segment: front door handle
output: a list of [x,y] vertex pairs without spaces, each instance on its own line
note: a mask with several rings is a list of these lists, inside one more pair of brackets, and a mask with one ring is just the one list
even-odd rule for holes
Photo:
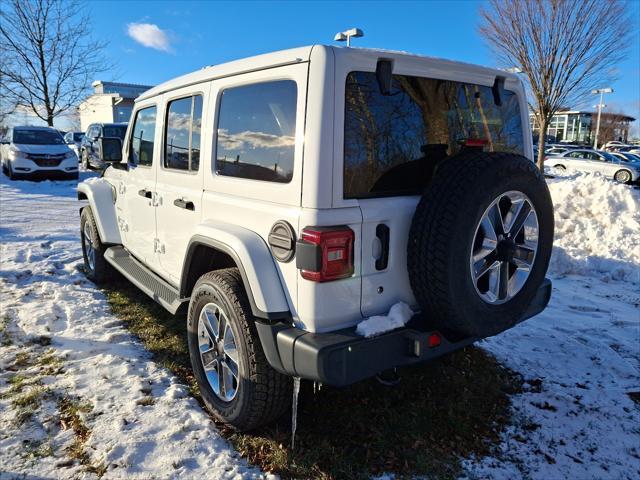
[[150,199],[152,198],[152,191],[151,191],[144,189],[142,189],[138,191],[138,194],[143,197]]
[[180,208],[186,209],[192,211],[196,210],[195,209],[194,203],[191,201],[180,198],[173,201],[174,205]]

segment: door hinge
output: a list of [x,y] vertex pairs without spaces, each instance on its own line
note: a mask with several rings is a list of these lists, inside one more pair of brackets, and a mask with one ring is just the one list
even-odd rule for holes
[[124,232],[128,232],[128,225],[124,219],[118,216],[117,218],[119,229]]
[[155,238],[154,241],[154,253],[164,254],[165,252],[165,248],[164,244],[162,244],[158,238]]

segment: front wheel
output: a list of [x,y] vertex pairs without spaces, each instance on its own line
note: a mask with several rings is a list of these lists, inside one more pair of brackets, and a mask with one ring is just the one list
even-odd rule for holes
[[82,210],[80,224],[80,230],[85,272],[87,278],[97,284],[103,283],[111,279],[114,272],[104,258],[104,253],[106,249],[100,239],[95,220],[90,207],[86,207]]
[[249,304],[238,269],[232,268],[207,273],[198,280],[192,292],[188,315],[188,343],[192,366],[204,402],[209,411],[236,430],[249,430],[276,420],[289,405],[290,378],[277,372],[268,364],[259,339]]
[[83,150],[82,152],[81,159],[81,163],[82,167],[85,171],[90,169],[90,166],[87,153],[86,150]]
[[625,170],[620,170],[614,174],[614,179],[616,182],[625,184],[630,182],[631,178],[631,175],[629,171]]

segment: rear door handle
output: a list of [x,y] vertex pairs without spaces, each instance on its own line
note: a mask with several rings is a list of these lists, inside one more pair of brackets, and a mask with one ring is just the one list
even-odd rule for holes
[[138,194],[143,197],[151,199],[152,197],[152,191],[146,190],[147,189],[142,189],[138,191]]
[[186,209],[192,211],[196,210],[195,209],[194,203],[191,201],[180,198],[173,201],[174,205],[180,208]]
[[388,226],[384,224],[379,224],[376,228],[376,236],[379,240],[381,245],[381,253],[380,257],[376,260],[375,265],[376,270],[383,270],[387,268],[388,264],[389,254],[390,234],[390,230]]

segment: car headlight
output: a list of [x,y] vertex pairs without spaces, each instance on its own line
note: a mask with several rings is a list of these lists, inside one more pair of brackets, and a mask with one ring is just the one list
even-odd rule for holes
[[12,160],[16,160],[21,158],[23,159],[27,159],[27,153],[17,150],[10,150],[9,153],[9,158]]
[[76,157],[76,154],[71,150],[65,153],[65,159]]

